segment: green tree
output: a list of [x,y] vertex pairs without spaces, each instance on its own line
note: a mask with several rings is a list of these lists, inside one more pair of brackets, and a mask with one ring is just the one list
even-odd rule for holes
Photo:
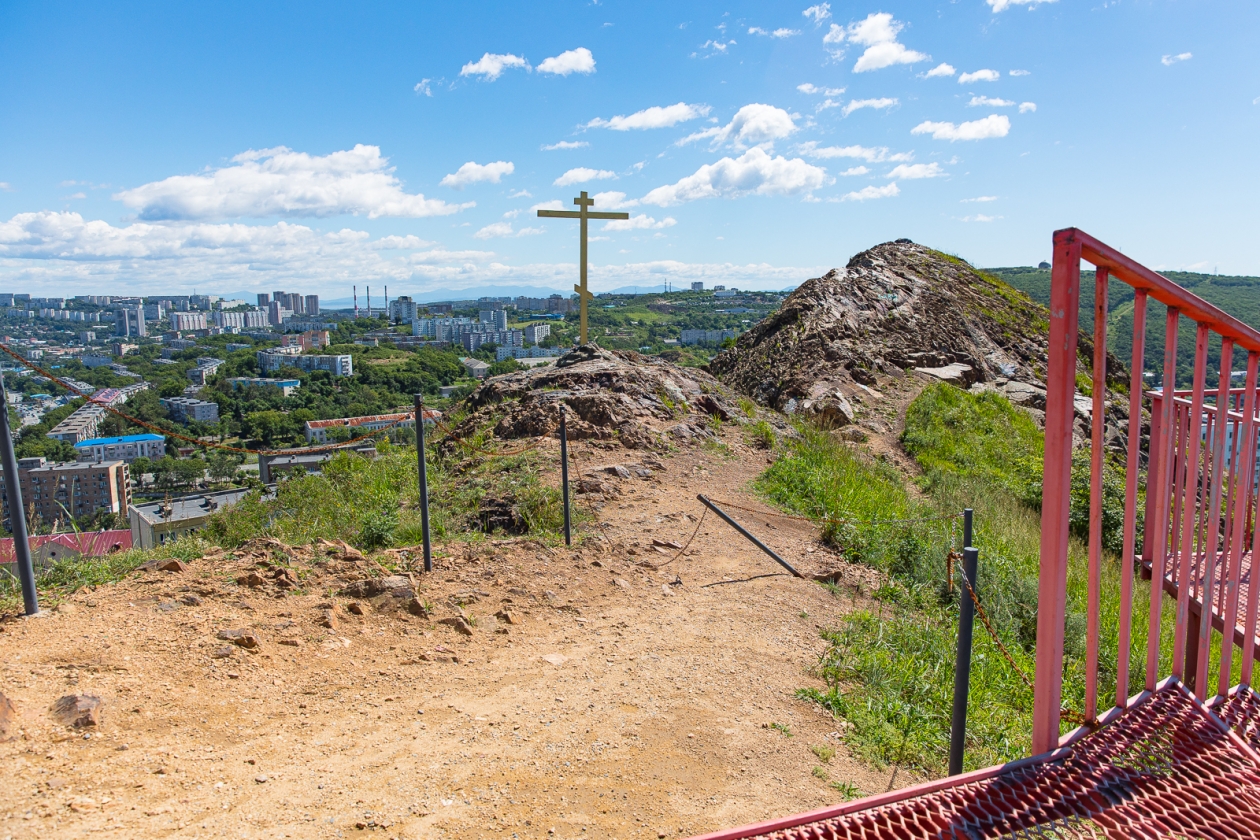
[[252,412],[245,416],[243,426],[244,433],[261,441],[265,447],[273,447],[278,441],[287,440],[293,435],[293,425],[289,416],[285,412],[274,410]]

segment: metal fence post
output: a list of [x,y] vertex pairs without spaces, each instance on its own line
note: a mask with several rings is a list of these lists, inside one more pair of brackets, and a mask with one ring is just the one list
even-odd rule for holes
[[569,483],[569,469],[567,441],[566,409],[564,403],[560,403],[559,436],[560,440],[562,483],[563,515],[564,534],[566,547],[571,545],[571,521]]
[[424,572],[432,572],[432,559],[426,460],[423,408],[423,395],[418,392],[415,396],[415,415],[417,450],[419,483],[419,496],[421,508]]
[[16,457],[9,424],[7,394],[2,373],[0,373],[0,465],[3,469],[5,481],[5,492],[8,498],[10,517],[10,526],[13,537],[15,554],[23,596],[24,607],[26,615],[33,615],[39,612],[37,593],[21,491]]
[[955,672],[949,760],[949,775],[956,775],[962,772],[964,754],[975,607],[971,593],[977,586],[978,550],[971,546],[972,538],[973,510],[968,508],[964,512],[964,541],[963,584],[960,588],[960,609]]

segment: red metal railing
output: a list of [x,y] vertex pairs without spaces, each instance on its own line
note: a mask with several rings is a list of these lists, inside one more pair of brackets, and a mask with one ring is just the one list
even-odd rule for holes
[[[1228,693],[1235,646],[1242,648],[1241,683],[1249,684],[1256,655],[1257,587],[1248,587],[1254,542],[1257,423],[1257,370],[1260,365],[1260,332],[1076,228],[1055,232],[1052,280],[1036,672],[1032,753],[1046,753],[1080,736],[1082,729],[1059,738],[1067,584],[1070,496],[1081,259],[1096,265],[1092,400],[1085,717],[1091,721],[1109,719],[1135,702],[1129,696],[1138,490],[1147,304],[1152,298],[1166,306],[1162,391],[1151,394],[1152,421],[1149,445],[1142,557],[1152,576],[1145,670],[1145,692],[1155,691],[1159,679],[1162,593],[1176,594],[1171,676],[1193,687],[1200,700]],[[1099,716],[1099,659],[1107,325],[1107,288],[1112,277],[1135,288],[1129,406],[1124,536],[1114,708]],[[1176,391],[1178,330],[1181,315],[1196,323],[1195,360],[1190,390]],[[1225,631],[1218,677],[1209,695],[1209,656],[1212,631]],[[1208,394],[1208,348],[1213,334],[1221,340],[1219,380],[1214,394]],[[1234,358],[1239,350],[1246,354],[1245,387],[1231,388]]]

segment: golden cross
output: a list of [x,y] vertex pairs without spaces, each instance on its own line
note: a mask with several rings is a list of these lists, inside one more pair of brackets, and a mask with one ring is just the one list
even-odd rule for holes
[[538,210],[538,217],[575,218],[580,219],[580,285],[574,285],[574,291],[578,293],[580,301],[580,344],[586,344],[588,340],[588,300],[593,298],[587,287],[588,223],[588,219],[629,219],[629,213],[620,212],[591,212],[587,209],[595,204],[586,191],[582,191],[579,197],[572,202],[579,207],[579,211]]

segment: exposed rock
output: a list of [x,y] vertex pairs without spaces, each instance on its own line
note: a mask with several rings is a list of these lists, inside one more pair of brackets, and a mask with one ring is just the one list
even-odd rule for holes
[[50,712],[53,718],[60,724],[78,729],[94,728],[100,725],[100,715],[101,699],[93,695],[67,695],[60,698],[51,705]]
[[938,369],[965,364],[972,373],[954,372],[975,381],[1006,377],[1035,382],[1037,371],[1044,370],[1048,322],[1046,309],[1019,292],[963,262],[904,239],[883,244],[854,256],[847,266],[806,282],[788,297],[781,309],[746,332],[732,348],[722,353],[708,366],[721,380],[765,406],[825,413],[835,423],[851,422],[850,414],[830,396],[852,397],[858,385],[875,386],[878,375],[893,376],[908,368]]
[[521,624],[521,620],[518,615],[508,610],[501,610],[494,615],[498,620],[506,624],[513,625]]
[[334,611],[330,609],[321,610],[317,623],[320,626],[327,629],[336,629],[337,625],[337,620]]
[[216,635],[217,639],[231,642],[239,647],[246,649],[255,649],[259,647],[260,643],[258,636],[248,629],[226,629],[219,631]]
[[966,388],[976,381],[977,371],[970,365],[962,363],[954,363],[942,367],[928,368],[916,367],[915,371],[961,388]]
[[195,594],[189,593],[177,599],[186,606],[198,606],[203,603],[202,598]]
[[365,615],[367,611],[363,604],[359,602],[351,602],[346,608],[348,612],[359,617]]
[[528,523],[515,507],[515,498],[509,495],[504,497],[483,497],[478,508],[478,517],[483,531],[490,533],[497,531],[512,535],[528,534],[529,528]]
[[[541,436],[556,431],[561,404],[567,408],[567,433],[570,439],[616,440],[630,450],[663,446],[663,428],[690,414],[712,415],[728,421],[735,413],[729,408],[729,390],[703,370],[678,367],[664,360],[628,351],[611,352],[590,344],[572,349],[553,365],[498,376],[486,381],[466,399],[471,414],[456,430],[456,435],[474,430],[496,416],[495,436],[505,439]],[[458,447],[453,441],[443,445]]]
[[414,591],[409,578],[401,575],[393,575],[379,578],[368,578],[356,581],[341,589],[338,594],[353,598],[371,598],[383,594],[387,594],[402,599],[406,599],[414,596]]
[[250,572],[236,578],[236,582],[240,585],[255,588],[262,586],[266,583],[266,579],[256,572]]
[[461,634],[469,636],[473,635],[473,629],[471,623],[463,615],[440,619],[437,623],[451,627]]

